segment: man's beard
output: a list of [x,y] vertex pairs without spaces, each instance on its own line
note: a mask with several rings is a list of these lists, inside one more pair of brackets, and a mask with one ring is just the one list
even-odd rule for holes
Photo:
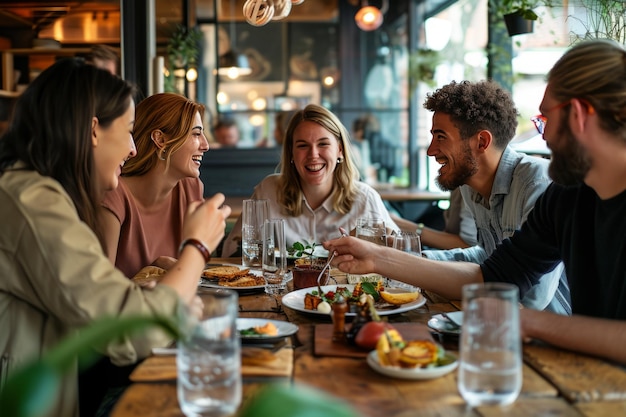
[[469,143],[466,142],[461,154],[456,168],[453,172],[449,171],[446,178],[442,178],[441,174],[435,180],[440,189],[444,191],[451,191],[466,183],[467,179],[474,175],[478,170],[478,165],[474,157],[473,157]]
[[558,149],[552,149],[551,162],[549,166],[549,174],[553,181],[565,186],[571,186],[581,184],[590,168],[590,161],[587,154],[582,146],[575,139],[568,125],[564,123],[565,127],[561,135],[561,140]]

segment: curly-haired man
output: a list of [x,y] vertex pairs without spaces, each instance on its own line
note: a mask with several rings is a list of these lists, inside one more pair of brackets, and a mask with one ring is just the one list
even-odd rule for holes
[[[469,248],[440,251],[425,251],[424,255],[432,259],[445,260],[456,260],[481,263],[491,254],[502,240],[511,236],[526,219],[537,199],[551,182],[548,172],[549,161],[515,152],[507,146],[515,134],[518,113],[510,94],[495,82],[489,81],[472,82],[464,81],[459,83],[453,82],[428,95],[423,106],[433,112],[432,129],[432,141],[428,149],[428,155],[434,157],[441,167],[436,181],[443,190],[452,190],[459,188],[465,204],[476,224],[478,244]],[[526,307],[564,314],[571,314],[567,281],[562,263],[548,273],[523,297],[522,302]]]

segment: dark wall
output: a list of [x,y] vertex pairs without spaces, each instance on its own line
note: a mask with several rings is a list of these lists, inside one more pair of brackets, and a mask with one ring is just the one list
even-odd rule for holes
[[204,154],[202,164],[200,177],[204,184],[204,196],[209,197],[220,191],[228,197],[250,196],[254,188],[264,177],[277,171],[280,158],[281,148],[265,148],[239,149],[218,149],[210,150]]

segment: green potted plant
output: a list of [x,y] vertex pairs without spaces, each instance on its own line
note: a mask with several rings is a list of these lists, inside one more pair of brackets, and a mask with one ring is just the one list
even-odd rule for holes
[[179,329],[173,320],[167,317],[149,316],[121,317],[110,317],[99,319],[80,331],[64,340],[53,349],[45,353],[41,358],[25,364],[9,376],[0,393],[0,409],[4,415],[15,417],[35,417],[45,414],[53,400],[63,388],[61,384],[62,376],[71,369],[79,356],[85,364],[92,359],[89,354],[94,346],[102,346],[107,342],[123,335],[142,330],[152,326],[158,326],[167,332],[175,338],[179,337]]
[[419,83],[423,83],[431,87],[435,87],[435,72],[437,67],[441,62],[442,58],[439,52],[434,50],[424,48],[413,51],[409,56],[409,66],[408,73],[410,92],[414,91],[417,87]]
[[513,36],[526,33],[532,33],[534,28],[534,22],[539,18],[534,9],[540,6],[544,6],[549,7],[553,6],[552,0],[489,0],[489,6],[503,16],[509,36]]
[[[310,243],[304,240],[304,243],[296,241],[288,251],[289,257],[295,257],[293,271],[293,283],[294,289],[299,289],[317,286],[317,279],[324,266],[324,259],[322,259],[315,254],[316,243]],[[326,285],[329,279],[329,271],[327,268],[324,275],[320,281],[320,285]]]
[[622,0],[587,0],[580,2],[579,6],[586,9],[586,21],[582,21],[578,16],[568,16],[580,22],[583,29],[583,33],[577,33],[573,34],[574,40],[602,38],[612,39],[622,44],[626,45],[626,3]]
[[200,51],[200,42],[202,39],[202,32],[196,27],[190,28],[180,25],[178,25],[172,34],[168,42],[166,50],[167,54],[169,73],[166,74],[164,82],[165,91],[183,93],[184,91],[184,82],[187,68],[196,66]]

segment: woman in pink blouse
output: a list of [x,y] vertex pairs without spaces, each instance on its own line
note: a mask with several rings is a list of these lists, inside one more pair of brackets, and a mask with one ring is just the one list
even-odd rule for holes
[[177,257],[178,247],[182,239],[183,218],[190,202],[203,199],[203,185],[199,178],[202,155],[210,148],[203,130],[202,118],[204,106],[175,93],[163,93],[151,96],[140,102],[136,108],[134,135],[138,155],[126,163],[123,168],[119,186],[107,194],[102,202],[101,217],[104,228],[103,244],[111,261],[129,277],[133,276],[143,267],[150,264],[168,268],[172,263],[171,258]]

